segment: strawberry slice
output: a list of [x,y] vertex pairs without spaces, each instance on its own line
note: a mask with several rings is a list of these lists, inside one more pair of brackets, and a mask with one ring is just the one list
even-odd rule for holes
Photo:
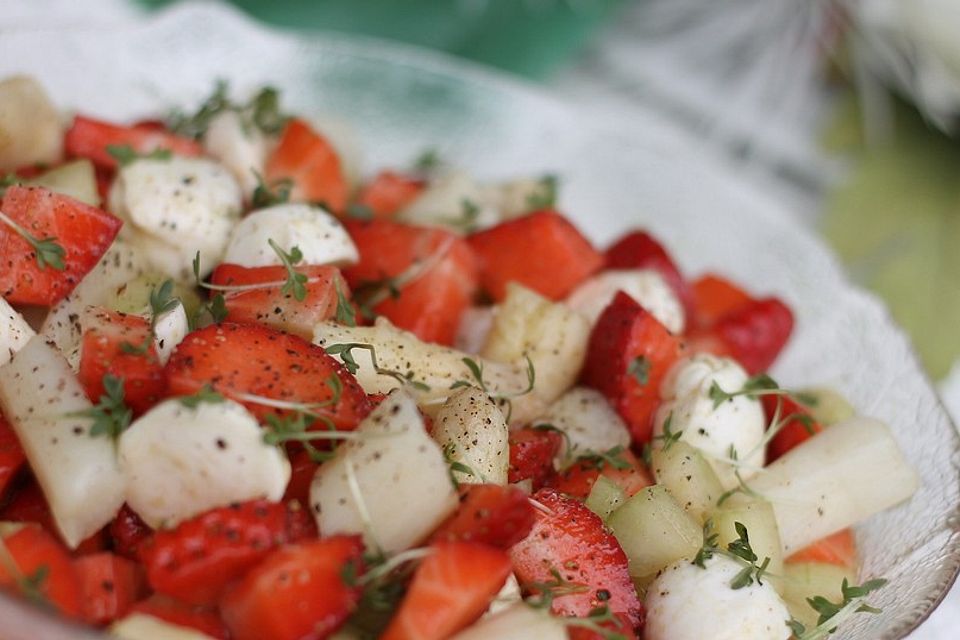
[[505,552],[482,544],[462,542],[444,542],[431,545],[433,552],[423,560],[415,572],[413,579],[399,608],[380,640],[444,640],[472,623],[482,615],[501,588],[511,571],[510,558]]
[[109,552],[103,552],[78,558],[73,561],[80,585],[82,619],[90,625],[104,625],[124,616],[134,604],[143,588],[143,581],[139,566],[132,561]]
[[524,492],[514,487],[485,484],[470,484],[460,487],[460,505],[457,511],[435,531],[432,537],[433,541],[457,541],[481,543],[498,548],[506,549],[526,537],[532,528],[535,518],[534,509]]
[[124,401],[133,411],[136,416],[142,415],[163,398],[166,390],[166,380],[152,336],[149,321],[140,316],[124,314],[104,309],[97,309],[95,313],[88,314],[85,324],[87,328],[83,335],[81,345],[81,356],[78,377],[92,403],[97,403],[106,392],[103,382],[104,376],[108,374],[123,381]]
[[15,532],[3,537],[3,543],[10,558],[16,566],[19,575],[12,574],[5,563],[0,563],[0,588],[8,589],[34,599],[39,599],[50,604],[66,617],[79,618],[81,611],[81,594],[80,583],[69,553],[64,545],[39,525],[27,524]]
[[215,609],[208,607],[190,605],[161,594],[154,594],[148,598],[134,604],[129,613],[137,613],[151,616],[177,626],[195,630],[218,640],[227,640],[230,636],[229,632]]
[[561,594],[553,599],[552,612],[562,616],[586,617],[596,608],[607,606],[610,611],[626,620],[630,628],[639,629],[643,623],[644,611],[628,572],[628,560],[616,538],[605,528],[601,519],[578,500],[568,497],[553,489],[542,489],[532,496],[549,510],[550,514],[537,510],[537,523],[530,535],[510,550],[515,573],[522,587],[535,592],[538,585],[557,582],[554,572],[558,572],[564,582],[575,588],[579,586],[582,591]]
[[315,131],[304,120],[293,118],[288,121],[273,152],[268,158],[265,169],[265,179],[269,185],[284,180],[292,180],[291,200],[321,203],[334,212],[342,212],[347,205],[348,186],[337,152],[327,139]]
[[804,548],[799,550],[785,559],[786,563],[802,563],[807,562],[831,564],[850,569],[855,571],[859,565],[857,546],[853,530],[846,528],[819,540]]
[[680,342],[657,319],[626,294],[619,291],[599,318],[591,333],[586,360],[582,374],[583,383],[603,393],[627,423],[634,445],[641,445],[649,441],[652,435],[653,415],[660,402],[659,388],[662,381],[680,355]]
[[695,351],[705,350],[715,354],[734,358],[751,374],[761,373],[769,369],[790,337],[794,324],[793,313],[783,302],[776,298],[765,298],[752,301],[723,316],[708,328],[690,333],[690,348]]
[[175,350],[165,368],[170,395],[191,395],[208,385],[217,391],[242,403],[259,418],[282,411],[239,397],[246,394],[292,403],[324,403],[334,399],[334,387],[327,383],[331,376],[338,377],[342,388],[338,402],[331,406],[318,408],[317,412],[327,416],[338,429],[353,429],[369,411],[370,403],[356,379],[337,361],[320,348],[298,337],[258,325],[225,323],[206,327],[188,334]]
[[123,557],[134,560],[139,560],[140,556],[139,551],[141,545],[152,536],[152,530],[128,505],[124,504],[117,515],[111,523],[108,530],[114,551]]
[[89,158],[98,168],[113,169],[117,168],[117,160],[107,152],[107,146],[130,146],[137,154],[145,154],[157,150],[168,150],[176,154],[186,156],[198,156],[203,154],[202,147],[196,141],[173,134],[161,127],[147,123],[130,126],[118,125],[78,115],[70,128],[66,133],[64,141],[66,154],[73,158]]
[[713,274],[707,274],[692,283],[694,303],[694,310],[689,327],[710,327],[726,315],[753,301],[750,295],[729,281]]
[[475,259],[468,245],[460,238],[446,230],[406,225],[383,220],[366,222],[348,222],[346,226],[360,254],[359,263],[343,272],[359,302],[372,303],[372,312],[388,317],[396,326],[415,333],[421,340],[449,345],[453,342],[462,314],[471,304],[477,285]]
[[553,461],[559,452],[563,444],[562,437],[556,432],[526,428],[522,428],[510,432],[508,440],[510,450],[508,474],[508,483],[515,483],[530,479],[534,491],[543,486],[554,473]]
[[823,426],[815,421],[807,409],[789,397],[781,396],[768,395],[760,397],[762,402],[768,424],[772,421],[779,405],[780,409],[779,420],[786,420],[785,425],[777,432],[768,445],[768,463],[775,460],[816,434],[823,430]]
[[297,271],[307,276],[306,295],[303,300],[297,300],[293,294],[281,292],[288,275],[284,266],[271,266],[248,268],[232,264],[221,264],[212,272],[211,283],[220,286],[237,286],[266,285],[261,288],[239,291],[229,291],[224,293],[228,321],[242,323],[257,323],[296,335],[308,340],[312,339],[314,325],[335,316],[338,302],[337,287],[348,300],[350,291],[337,268],[328,266],[298,266]]
[[289,457],[291,465],[291,477],[284,495],[284,500],[297,500],[305,504],[309,504],[309,493],[313,478],[319,465],[313,459],[308,451],[303,449],[290,453]]
[[348,584],[344,581],[345,568],[351,563],[355,569],[362,568],[363,545],[359,536],[337,536],[275,549],[265,560],[251,570],[221,601],[221,612],[234,640],[294,640],[327,638],[343,625],[359,601],[361,590],[358,585]]
[[173,597],[188,604],[215,604],[229,582],[239,578],[262,559],[274,548],[290,540],[289,525],[293,517],[285,505],[257,500],[208,511],[181,523],[173,529],[158,531],[140,546],[140,555],[147,572],[148,583],[156,591]]
[[55,252],[62,251],[62,271],[49,262],[54,253],[43,251],[40,256],[47,256],[47,264],[41,268],[36,249],[6,221],[0,221],[0,296],[12,303],[51,306],[69,294],[98,262],[119,232],[122,222],[110,214],[69,197],[40,187],[15,186],[7,187],[0,205],[1,212],[38,242],[46,241],[42,247]]
[[0,500],[5,496],[7,488],[23,466],[25,462],[25,454],[13,429],[0,412]]
[[424,180],[388,170],[381,172],[361,188],[356,199],[356,203],[369,209],[376,219],[388,219],[408,205],[420,195],[426,186]]
[[694,295],[692,289],[669,254],[658,240],[644,231],[633,231],[623,236],[605,251],[605,269],[653,269],[660,273],[682,304],[688,318],[694,314]]
[[579,284],[603,266],[604,258],[569,221],[556,211],[544,210],[505,222],[470,236],[468,241],[478,257],[481,285],[497,302],[505,299],[507,282],[515,281],[555,301],[563,298]]
[[630,497],[645,487],[652,485],[654,481],[649,472],[631,451],[625,450],[615,456],[626,468],[620,469],[606,461],[587,459],[581,459],[549,481],[549,485],[565,494],[585,500],[589,495],[598,477],[603,476],[615,483]]

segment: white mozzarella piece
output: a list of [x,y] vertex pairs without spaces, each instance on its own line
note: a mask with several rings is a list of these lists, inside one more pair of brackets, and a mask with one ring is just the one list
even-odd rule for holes
[[[702,354],[680,362],[669,373],[660,391],[663,402],[657,412],[655,420],[654,436],[663,434],[665,421],[670,418],[670,428],[673,433],[682,432],[681,439],[701,450],[716,472],[722,484],[728,489],[738,485],[734,472],[739,467],[742,478],[747,479],[755,475],[765,462],[765,447],[761,446],[767,422],[759,399],[746,396],[736,396],[715,407],[710,395],[710,387],[715,383],[725,392],[732,393],[742,389],[748,378],[747,373],[734,360]],[[738,467],[732,463],[731,450],[737,451]]]
[[631,437],[624,422],[602,394],[592,389],[581,387],[575,387],[566,393],[551,405],[545,414],[536,420],[534,424],[549,424],[566,433],[559,456],[562,463],[570,462],[578,456],[590,451],[595,452],[604,452],[618,446],[629,447]]
[[165,365],[175,348],[189,332],[189,321],[182,303],[158,317],[154,329],[154,340],[160,362]]
[[263,433],[254,416],[239,404],[228,400],[214,403],[201,402],[194,408],[186,407],[179,399],[170,399],[156,406],[133,423],[121,437],[119,443],[120,466],[126,480],[128,504],[152,527],[170,526],[208,510],[238,502],[262,498],[278,502],[282,497],[291,473],[290,464],[279,449],[263,442]]
[[252,212],[234,228],[224,258],[224,262],[250,267],[257,267],[283,264],[276,252],[268,243],[272,239],[283,251],[288,252],[296,245],[303,255],[303,264],[314,265],[347,265],[356,263],[359,259],[358,251],[341,223],[333,216],[320,207],[304,204],[281,204]]
[[443,449],[448,460],[466,465],[473,473],[454,472],[459,483],[486,483],[506,485],[509,465],[508,427],[503,413],[493,399],[479,388],[470,386],[461,388],[448,399],[434,417],[433,438]]
[[245,198],[249,202],[258,184],[258,175],[263,176],[267,149],[266,141],[259,128],[245,123],[240,113],[232,110],[226,110],[212,118],[202,140],[205,151],[230,171],[240,186]]
[[14,309],[0,296],[0,366],[6,365],[17,352],[36,334],[20,313]]
[[786,606],[768,579],[737,589],[731,588],[731,583],[743,568],[738,562],[724,556],[716,555],[705,563],[706,568],[702,568],[686,560],[681,560],[663,570],[648,588],[645,602],[647,615],[644,637],[648,640],[701,640],[706,637],[715,640],[786,640],[792,636],[786,623],[791,617]]
[[0,409],[13,427],[48,503],[58,529],[69,546],[74,547],[108,523],[117,513],[124,501],[124,479],[117,466],[114,444],[107,435],[91,436],[92,419],[74,415],[92,408],[83,388],[61,354],[40,337],[35,337],[15,355],[11,362],[0,368]]
[[613,299],[618,291],[622,291],[635,300],[675,335],[682,333],[685,325],[685,317],[682,305],[661,274],[654,269],[637,269],[633,270],[609,270],[591,278],[576,288],[565,301],[568,305],[589,319],[592,326]]

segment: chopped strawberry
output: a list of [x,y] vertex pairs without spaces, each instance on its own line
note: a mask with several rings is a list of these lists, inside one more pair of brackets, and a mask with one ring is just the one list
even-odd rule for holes
[[362,187],[356,198],[356,203],[369,209],[375,218],[380,219],[389,218],[415,200],[425,188],[426,184],[422,179],[408,176],[392,171],[386,170],[381,172],[370,181]]
[[586,238],[562,215],[552,210],[543,210],[505,222],[470,236],[467,240],[478,256],[481,286],[497,301],[504,299],[508,282],[515,281],[553,300],[562,299],[579,284],[603,266],[603,256],[594,249]]
[[147,572],[148,581],[155,591],[174,597],[188,604],[214,604],[228,584],[242,575],[266,556],[273,548],[288,541],[288,508],[283,504],[258,500],[211,510],[181,523],[173,529],[158,531],[140,546],[140,555]]
[[350,291],[337,268],[328,266],[307,266],[297,267],[297,271],[309,277],[305,284],[306,294],[303,300],[297,300],[293,293],[283,293],[282,289],[287,278],[287,272],[284,266],[272,266],[248,268],[232,264],[222,264],[215,269],[211,276],[211,283],[218,286],[238,286],[265,285],[261,288],[224,292],[228,321],[242,323],[257,323],[296,335],[308,340],[312,339],[314,326],[319,322],[335,317],[338,303],[337,287],[348,300]]
[[282,180],[291,180],[293,184],[291,200],[322,203],[334,212],[342,212],[347,204],[348,186],[337,152],[327,139],[314,130],[303,120],[294,118],[288,121],[274,150],[266,162],[265,177],[268,184],[274,184]]
[[616,538],[606,529],[601,519],[577,499],[567,497],[553,489],[542,489],[532,497],[545,506],[550,512],[537,511],[537,521],[530,535],[511,549],[514,571],[522,588],[536,592],[538,584],[557,582],[553,572],[558,572],[563,581],[582,587],[582,591],[557,596],[553,600],[552,612],[564,616],[586,617],[596,608],[606,606],[615,614],[623,617],[632,629],[639,629],[643,624],[644,610],[628,572],[628,560]]
[[766,298],[753,301],[725,315],[708,328],[691,334],[691,344],[695,350],[707,350],[715,354],[734,358],[751,374],[763,373],[771,366],[789,338],[794,324],[793,314],[787,306],[777,298]]
[[109,534],[113,544],[114,551],[124,557],[134,560],[140,560],[140,546],[152,536],[152,529],[125,503],[109,527]]
[[689,318],[694,313],[694,298],[693,291],[671,257],[657,239],[643,231],[633,231],[623,236],[605,251],[605,269],[652,269],[658,271],[681,302]]
[[81,356],[78,376],[91,402],[97,403],[106,392],[103,382],[104,376],[108,374],[123,381],[124,401],[133,411],[136,416],[143,414],[163,398],[166,390],[166,380],[151,333],[149,321],[140,316],[124,314],[104,309],[99,309],[87,316],[89,324],[82,337]]
[[619,291],[599,318],[591,333],[586,360],[582,374],[583,383],[603,393],[626,422],[635,445],[641,445],[649,441],[652,435],[653,415],[660,402],[659,388],[662,381],[680,355],[680,342],[657,319],[626,294]]
[[148,124],[129,126],[118,125],[82,116],[76,116],[72,125],[66,134],[64,142],[67,156],[77,158],[89,158],[98,168],[111,169],[117,168],[117,160],[107,152],[107,146],[130,146],[137,154],[145,154],[159,149],[168,150],[179,155],[188,156],[202,156],[202,147],[196,141],[173,134],[163,128]]
[[[12,494],[0,513],[0,521],[31,523],[37,524],[59,540],[60,535],[45,497],[39,484],[30,476],[27,481],[21,484]],[[104,532],[100,530],[81,542],[74,551],[75,556],[98,552],[105,549],[107,542]]]
[[69,553],[63,544],[39,525],[27,524],[15,532],[3,537],[6,553],[16,566],[19,575],[13,574],[6,563],[0,562],[0,587],[20,593],[30,598],[36,598],[49,603],[67,617],[79,618],[81,610],[81,596],[80,583]]
[[140,595],[143,587],[143,581],[140,567],[134,562],[109,552],[102,552],[77,558],[73,562],[80,585],[82,617],[86,623],[96,625],[104,625],[124,616],[128,612]]
[[295,499],[285,499],[284,503],[286,507],[286,535],[287,539],[290,543],[294,543],[319,538],[319,533],[316,521],[309,508],[304,505],[309,505],[309,501],[302,501]]
[[313,478],[319,465],[306,449],[300,448],[289,455],[291,466],[291,476],[284,495],[284,500],[297,500],[305,504],[309,504],[309,493]]
[[306,638],[318,640],[328,637],[343,625],[359,601],[361,590],[359,585],[345,582],[345,568],[351,563],[358,573],[362,567],[363,545],[359,536],[336,536],[330,538],[283,547],[273,551],[265,560],[251,570],[221,601],[221,612],[234,640],[300,640]]
[[397,327],[413,332],[422,340],[452,345],[463,312],[470,306],[477,286],[475,258],[465,241],[446,230],[405,225],[384,220],[367,222],[348,222],[346,226],[360,253],[360,262],[343,273],[359,301],[371,306],[374,313],[388,317]]
[[17,436],[9,424],[0,412],[0,500],[6,493],[7,488],[23,466],[26,460],[24,452]]
[[540,488],[554,472],[553,461],[559,452],[563,442],[561,436],[557,432],[525,428],[510,431],[508,442],[510,450],[508,474],[508,482],[515,483],[530,479],[534,491]]
[[779,420],[787,422],[773,438],[768,445],[768,462],[772,462],[817,433],[823,430],[822,425],[815,421],[807,409],[789,397],[770,395],[760,397],[762,402],[768,423],[772,421],[779,405],[780,409]]
[[636,632],[631,628],[624,616],[616,616],[618,621],[608,621],[599,625],[609,632],[604,634],[582,626],[568,626],[568,636],[569,640],[607,640],[612,637],[624,640],[637,640],[638,636]]
[[692,284],[694,303],[694,312],[689,323],[689,327],[710,327],[726,315],[751,302],[752,298],[744,291],[729,281],[713,274],[706,274]]
[[327,383],[331,376],[338,377],[342,388],[338,403],[315,410],[328,417],[338,429],[353,429],[369,411],[369,400],[357,381],[344,367],[321,348],[298,337],[261,326],[224,323],[206,327],[188,334],[175,350],[166,366],[169,392],[173,395],[190,395],[209,385],[215,390],[239,401],[260,418],[279,411],[242,396],[251,395],[293,403],[322,403],[334,399],[335,388]]
[[649,472],[631,451],[625,450],[615,456],[626,468],[621,469],[608,462],[589,459],[583,459],[576,462],[571,466],[551,479],[549,485],[565,494],[582,499],[587,499],[598,477],[602,475],[616,484],[630,497],[654,482]]
[[483,543],[494,547],[506,549],[523,539],[531,531],[535,518],[534,509],[524,492],[514,487],[485,484],[470,484],[460,487],[460,505],[457,511],[435,531],[432,537],[433,541],[458,541]]
[[[51,306],[69,294],[98,262],[119,232],[122,222],[107,212],[85,204],[70,197],[39,187],[15,186],[7,187],[0,204],[0,209],[7,218],[19,226],[46,250],[38,252],[46,259],[44,268],[40,266],[37,250],[6,221],[0,220],[0,295],[11,303]],[[57,252],[62,252],[62,269],[55,268]]]
[[859,564],[857,547],[855,537],[852,529],[847,528],[819,540],[787,557],[784,562],[791,563],[799,563],[808,562],[832,564],[850,569],[855,571]]
[[130,612],[153,616],[170,624],[198,631],[206,635],[219,640],[227,640],[230,636],[226,626],[214,608],[190,605],[161,594],[155,594],[133,605]]
[[432,545],[432,553],[424,559],[416,570],[407,592],[381,640],[444,640],[472,623],[482,615],[501,588],[511,571],[510,557],[503,551],[481,544],[462,542],[439,542]]

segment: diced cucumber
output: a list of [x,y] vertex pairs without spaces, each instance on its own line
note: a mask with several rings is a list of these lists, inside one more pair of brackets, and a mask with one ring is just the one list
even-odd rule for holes
[[625,501],[626,497],[625,492],[615,483],[604,476],[600,474],[597,478],[585,502],[586,506],[599,516],[606,521],[611,514]]
[[654,485],[643,489],[633,496],[611,514],[607,523],[620,543],[629,560],[631,576],[640,577],[647,576],[682,558],[692,558],[703,545],[702,525],[685,511],[664,486]]
[[652,455],[652,468],[658,484],[664,485],[687,512],[702,523],[706,518],[706,514],[713,509],[717,501],[723,493],[723,488],[713,468],[696,448],[683,441],[672,442],[668,447],[656,449]]
[[811,388],[802,390],[802,396],[809,396],[814,402],[810,404],[803,403],[814,419],[822,425],[826,426],[852,418],[855,414],[855,410],[844,396],[832,389],[825,387],[820,388]]
[[93,165],[89,160],[81,159],[61,165],[23,183],[29,186],[40,186],[71,197],[94,207],[99,207],[101,203]]
[[[168,279],[165,275],[154,272],[148,272],[125,283],[117,289],[114,299],[108,302],[107,306],[121,313],[138,314],[148,313],[150,309],[150,293]],[[200,297],[192,287],[175,281],[174,285],[173,296],[181,299],[188,317],[192,317],[201,304]]]
[[846,578],[850,584],[856,584],[856,573],[845,567],[831,564],[809,562],[811,563],[786,563],[782,569],[781,594],[792,616],[809,628],[815,626],[819,614],[807,603],[807,598],[822,596],[833,602],[842,601],[841,588],[842,582]]
[[735,496],[711,513],[713,531],[719,535],[717,542],[720,547],[724,548],[739,537],[735,525],[739,522],[746,528],[751,546],[758,557],[758,564],[763,562],[764,558],[771,558],[767,569],[768,573],[780,575],[783,564],[783,557],[781,541],[774,511],[770,503],[762,499],[739,496]]

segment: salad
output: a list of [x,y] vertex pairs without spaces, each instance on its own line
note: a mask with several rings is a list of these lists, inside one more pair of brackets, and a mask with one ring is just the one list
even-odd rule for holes
[[408,166],[363,176],[338,130],[283,111],[278,93],[269,87],[238,101],[222,83],[196,111],[132,123],[110,123],[79,113],[66,121],[34,79],[17,77],[0,81],[0,561],[0,587],[66,619],[131,639],[631,640],[824,638],[853,615],[870,615],[869,595],[886,583],[881,576],[860,576],[854,525],[911,497],[919,483],[883,422],[863,416],[829,388],[785,388],[767,373],[794,330],[793,314],[783,299],[756,295],[716,273],[689,279],[653,235],[638,229],[600,250],[562,212],[559,179],[550,176],[481,183],[428,151]]

